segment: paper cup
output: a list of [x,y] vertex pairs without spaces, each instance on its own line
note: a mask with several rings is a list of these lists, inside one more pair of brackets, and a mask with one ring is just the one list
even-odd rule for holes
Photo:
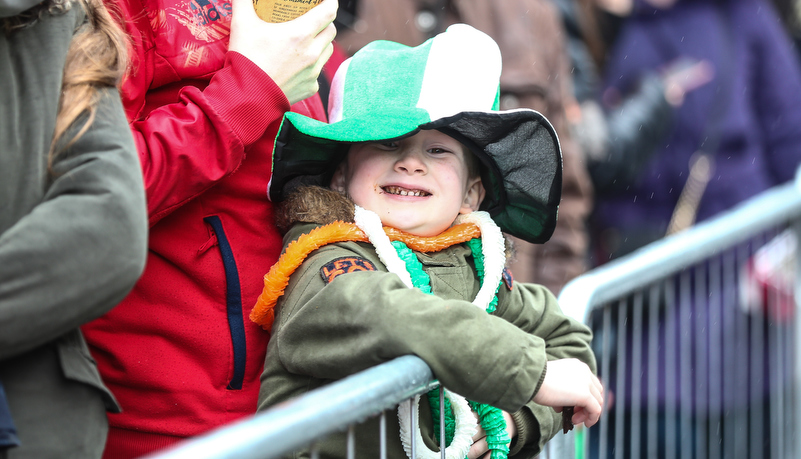
[[321,2],[323,0],[253,0],[254,7],[259,17],[266,22],[278,23],[288,21],[296,18],[303,14]]

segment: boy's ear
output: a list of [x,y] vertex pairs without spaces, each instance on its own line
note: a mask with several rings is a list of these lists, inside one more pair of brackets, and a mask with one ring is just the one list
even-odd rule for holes
[[460,214],[466,214],[478,210],[485,196],[486,192],[480,177],[470,179],[465,196],[462,207],[460,210]]
[[342,161],[337,167],[332,176],[330,184],[330,188],[337,191],[344,192],[346,191],[345,170],[346,161]]

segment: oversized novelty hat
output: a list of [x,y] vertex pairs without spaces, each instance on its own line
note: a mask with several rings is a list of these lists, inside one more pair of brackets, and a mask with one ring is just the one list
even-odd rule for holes
[[469,148],[482,161],[482,179],[487,194],[480,208],[489,213],[503,231],[530,242],[541,243],[549,239],[555,227],[561,191],[561,155],[556,133],[545,117],[534,110],[524,109],[497,112],[501,66],[501,55],[496,43],[484,33],[464,24],[457,24],[419,46],[411,47],[388,41],[376,41],[367,45],[340,66],[332,82],[329,103],[329,124],[295,113],[286,113],[277,137],[273,160],[273,172],[268,191],[272,201],[281,201],[293,187],[310,184],[328,185],[332,174],[352,143],[401,139],[415,134],[421,130],[436,129],[458,140]]

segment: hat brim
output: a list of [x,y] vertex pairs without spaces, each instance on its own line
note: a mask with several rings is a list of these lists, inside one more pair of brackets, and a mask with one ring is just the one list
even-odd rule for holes
[[355,118],[329,124],[293,113],[287,113],[277,136],[274,153],[272,177],[268,191],[272,201],[281,201],[288,192],[300,185],[316,185],[327,186],[336,167],[344,157],[350,144],[361,142],[402,139],[425,129],[439,130],[459,140],[478,156],[484,166],[482,176],[487,195],[481,206],[481,210],[486,210],[504,232],[533,243],[543,243],[550,238],[555,228],[562,185],[562,163],[558,139],[555,130],[543,115],[529,108],[509,111],[465,112],[430,122],[425,111],[408,110],[403,113],[384,113],[366,120]]

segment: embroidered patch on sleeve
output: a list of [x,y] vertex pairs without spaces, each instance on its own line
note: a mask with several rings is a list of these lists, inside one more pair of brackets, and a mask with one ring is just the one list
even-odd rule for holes
[[503,272],[502,273],[502,278],[504,283],[509,291],[511,291],[513,287],[513,277],[511,272],[508,268],[504,268]]
[[323,279],[328,284],[340,275],[353,272],[362,271],[376,271],[376,268],[374,264],[367,260],[359,257],[342,257],[329,262],[320,269],[320,273]]

